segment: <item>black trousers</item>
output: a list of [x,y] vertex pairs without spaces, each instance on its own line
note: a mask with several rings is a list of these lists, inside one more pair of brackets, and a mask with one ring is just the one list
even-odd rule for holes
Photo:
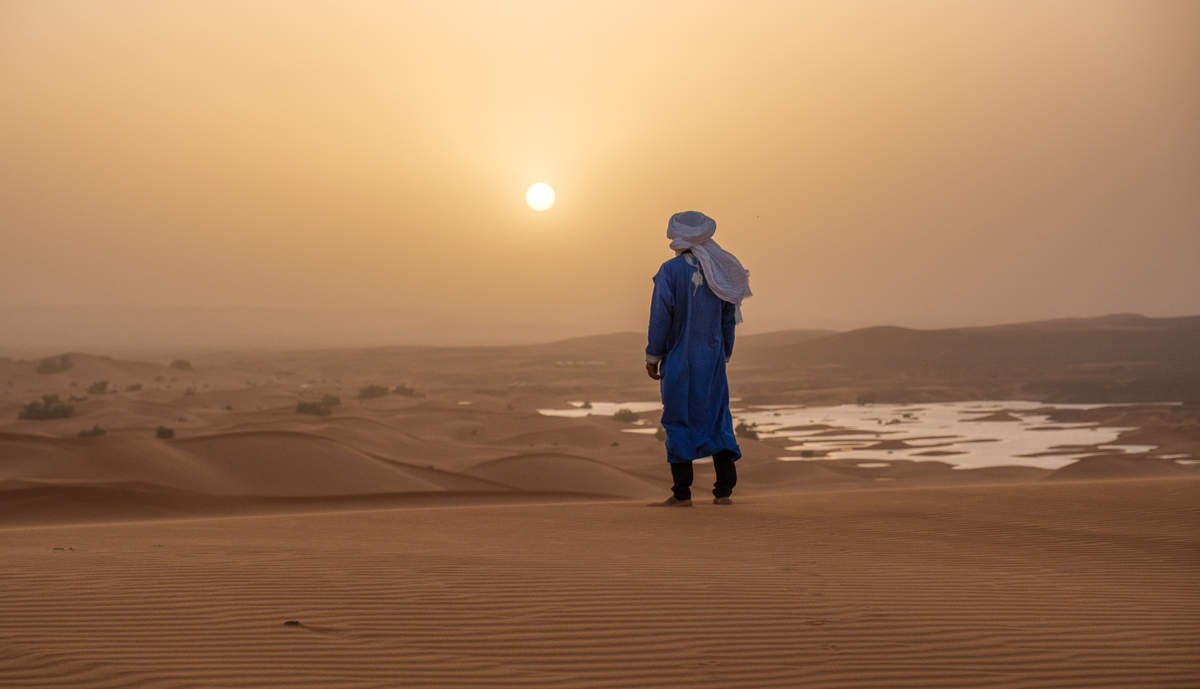
[[[713,462],[716,478],[712,492],[715,497],[730,497],[737,480],[735,463],[731,455],[719,453],[713,457]],[[693,464],[690,460],[686,462],[670,463],[673,481],[672,491],[675,498],[681,500],[691,499],[691,487],[694,479]]]

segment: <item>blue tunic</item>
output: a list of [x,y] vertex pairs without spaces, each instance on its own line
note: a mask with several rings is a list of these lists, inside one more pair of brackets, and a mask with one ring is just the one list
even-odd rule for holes
[[698,260],[691,253],[685,252],[662,264],[655,277],[648,332],[647,361],[661,360],[662,424],[666,432],[667,459],[672,463],[686,462],[720,452],[732,459],[740,459],[741,453],[735,438],[730,410],[726,363],[733,351],[735,328],[735,306],[716,297],[707,285]]

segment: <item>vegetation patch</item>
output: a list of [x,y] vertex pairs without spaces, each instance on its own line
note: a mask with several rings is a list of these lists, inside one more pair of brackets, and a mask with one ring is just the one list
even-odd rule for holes
[[744,421],[739,421],[735,427],[735,435],[740,438],[745,438],[757,440],[759,437],[757,430],[757,423],[748,424]]
[[59,395],[44,395],[41,400],[33,401],[22,407],[18,414],[18,419],[31,420],[43,420],[70,417],[73,413],[73,407],[69,404],[60,400]]
[[107,430],[97,424],[96,424],[90,429],[79,430],[78,437],[97,437],[107,435]]
[[639,418],[638,414],[627,408],[621,408],[614,413],[612,417],[615,420],[621,422],[636,422]]
[[390,392],[388,387],[380,385],[371,384],[361,388],[357,396],[358,399],[363,400],[374,399],[387,396]]
[[331,414],[334,407],[338,406],[341,401],[339,397],[331,394],[326,394],[318,401],[302,401],[297,403],[297,412],[300,413],[321,416],[327,416]]

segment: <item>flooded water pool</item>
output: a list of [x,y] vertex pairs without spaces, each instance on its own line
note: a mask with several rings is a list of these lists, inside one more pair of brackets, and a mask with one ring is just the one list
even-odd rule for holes
[[[1157,445],[1117,443],[1120,433],[1134,428],[1086,423],[1056,423],[1049,419],[1053,410],[1088,409],[1120,405],[1092,404],[1050,404],[1028,401],[972,401],[899,405],[877,404],[812,407],[788,406],[756,406],[733,408],[735,423],[751,424],[760,438],[787,440],[781,461],[862,460],[857,466],[865,468],[896,460],[945,462],[962,469],[1019,465],[1056,470],[1086,456],[1115,453],[1146,454],[1189,464],[1194,460],[1187,454],[1156,454]],[[604,402],[571,402],[567,409],[538,409],[542,415],[568,417],[611,416],[622,408],[641,414],[662,410],[658,401]],[[628,432],[652,434],[658,427],[641,424],[624,429]]]
[[1108,453],[1151,454],[1157,446],[1116,444],[1120,433],[1134,428],[1080,423],[1055,423],[1050,420],[1052,410],[1097,408],[1111,405],[1054,404],[1022,401],[977,401],[912,405],[844,405],[825,407],[755,407],[737,410],[738,419],[754,425],[761,438],[782,438],[789,441],[783,461],[801,461],[821,459],[942,461],[963,469],[1019,464],[1055,470],[1086,456]]

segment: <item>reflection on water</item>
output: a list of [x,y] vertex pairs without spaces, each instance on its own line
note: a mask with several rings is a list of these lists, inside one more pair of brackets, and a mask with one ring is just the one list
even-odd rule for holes
[[579,418],[591,415],[600,416],[612,416],[621,409],[626,409],[635,413],[640,413],[661,410],[661,403],[656,401],[650,402],[603,402],[571,401],[568,409],[537,409],[538,413],[548,416]]
[[[784,461],[855,460],[858,468],[882,468],[894,460],[945,462],[959,468],[1023,465],[1051,469],[1061,468],[1083,457],[1101,454],[1153,454],[1158,446],[1115,443],[1121,433],[1134,428],[1084,423],[1058,423],[1050,421],[1049,414],[1057,409],[1089,409],[1120,405],[1092,404],[1049,404],[1025,401],[976,401],[911,405],[843,405],[823,407],[763,406],[734,409],[735,422],[753,424],[761,439],[786,439],[788,455],[777,458]],[[661,410],[660,402],[594,402],[572,402],[568,409],[538,409],[542,415],[568,417],[611,416],[622,408],[638,413]],[[1162,458],[1188,464],[1193,461],[1187,454],[1156,454]],[[622,429],[629,433],[653,434],[658,426],[644,426]]]
[[758,407],[739,411],[738,418],[756,425],[762,438],[784,438],[793,443],[786,448],[792,455],[778,458],[787,461],[822,459],[942,461],[963,469],[1017,464],[1056,470],[1086,456],[1107,453],[1148,453],[1157,446],[1113,444],[1121,432],[1132,428],[1086,424],[1051,423],[1048,412],[1054,409],[1088,409],[1110,405],[1048,404],[1018,401],[983,401],[913,405],[844,405],[828,407]]

